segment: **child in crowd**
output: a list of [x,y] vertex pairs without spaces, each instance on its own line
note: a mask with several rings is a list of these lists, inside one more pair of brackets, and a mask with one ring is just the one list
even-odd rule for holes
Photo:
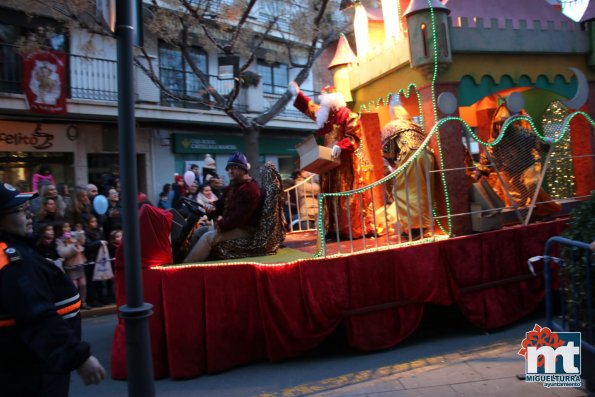
[[32,187],[33,191],[38,192],[42,184],[46,183],[47,184],[55,185],[54,177],[53,177],[50,166],[46,164],[41,164],[37,172],[33,175],[32,180]]
[[168,194],[165,192],[161,192],[159,195],[159,200],[157,206],[158,208],[166,210],[169,209],[168,198]]
[[39,227],[39,231],[40,237],[36,243],[35,247],[37,252],[42,256],[63,270],[62,259],[58,253],[57,248],[54,228],[52,224],[44,224]]
[[93,277],[95,269],[95,262],[99,250],[102,245],[107,243],[104,238],[103,232],[98,226],[98,221],[95,216],[91,216],[84,226],[85,240],[85,255],[88,261],[86,266],[84,267],[87,286],[87,302],[90,307],[100,307],[108,303],[105,294],[105,287],[106,283],[104,280],[100,281],[93,281]]
[[[108,248],[109,254],[111,261],[112,270],[114,274],[116,273],[115,266],[115,260],[116,254],[118,247],[122,244],[123,233],[121,229],[116,229],[111,232],[109,236]],[[108,302],[113,303],[115,302],[114,283],[114,279],[107,281],[106,285],[107,293],[107,298]]]
[[114,265],[117,248],[121,245],[123,236],[123,234],[122,230],[118,229],[114,230],[110,233],[109,240],[108,248],[110,256],[112,260],[112,266]]
[[219,179],[219,177],[216,171],[216,162],[213,157],[209,154],[206,154],[205,157],[203,165],[203,183],[207,183],[210,179],[214,178]]
[[79,291],[82,305],[81,306],[82,309],[90,309],[90,307],[86,302],[86,296],[87,288],[84,267],[86,260],[84,253],[85,236],[80,225],[77,225],[77,231],[72,232],[69,222],[63,222],[58,224],[55,231],[58,236],[56,241],[58,254],[65,260],[63,266],[65,271]]

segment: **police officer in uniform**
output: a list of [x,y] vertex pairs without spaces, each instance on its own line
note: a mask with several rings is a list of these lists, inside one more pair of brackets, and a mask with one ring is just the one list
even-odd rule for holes
[[28,209],[29,201],[38,193],[20,193],[10,185],[0,181],[0,395],[8,397],[23,397],[36,396],[59,397],[68,396],[71,371],[76,369],[85,384],[97,384],[105,378],[105,371],[96,358],[90,354],[90,346],[81,340],[80,296],[75,286],[60,269],[37,253],[27,238],[32,233],[32,220]]

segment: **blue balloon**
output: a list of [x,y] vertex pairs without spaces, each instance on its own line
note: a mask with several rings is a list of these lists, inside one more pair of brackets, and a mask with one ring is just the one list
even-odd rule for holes
[[108,208],[108,202],[106,197],[102,195],[98,195],[94,198],[93,202],[93,206],[97,214],[101,215],[105,214]]

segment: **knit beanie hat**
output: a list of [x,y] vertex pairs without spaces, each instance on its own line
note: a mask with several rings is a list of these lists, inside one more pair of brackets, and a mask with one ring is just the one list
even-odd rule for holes
[[226,167],[227,171],[230,167],[235,166],[239,167],[243,169],[247,172],[250,170],[250,165],[247,160],[246,156],[243,153],[239,152],[234,152],[229,158]]
[[206,154],[205,157],[203,165],[203,168],[216,169],[216,163],[212,156],[210,154]]

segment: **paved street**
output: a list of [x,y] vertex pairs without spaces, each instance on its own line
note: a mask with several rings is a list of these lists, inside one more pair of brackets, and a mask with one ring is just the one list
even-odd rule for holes
[[[517,379],[515,375],[524,373],[524,361],[517,354],[520,342],[536,322],[545,325],[541,309],[537,314],[509,327],[487,333],[470,326],[454,309],[429,306],[420,329],[403,343],[389,350],[370,354],[363,354],[349,349],[339,332],[326,344],[307,356],[276,364],[265,362],[256,363],[214,375],[209,375],[187,380],[160,380],[155,382],[156,396],[213,396],[236,397],[259,396],[263,397],[284,396],[361,396],[376,397],[409,396],[549,396],[571,397],[588,396],[584,391],[570,388],[545,388],[539,384],[529,384]],[[92,343],[94,352],[108,369],[113,331],[116,321],[115,314],[83,319],[83,337]],[[85,387],[76,375],[72,379],[71,397],[127,396],[127,382],[108,380],[98,386]]]

